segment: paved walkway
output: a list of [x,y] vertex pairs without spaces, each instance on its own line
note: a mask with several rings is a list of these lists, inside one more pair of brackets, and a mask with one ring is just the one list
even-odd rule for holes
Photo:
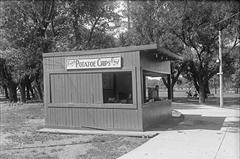
[[185,104],[173,103],[173,108],[179,111],[185,115],[185,120],[177,126],[160,131],[156,130],[161,133],[144,144],[130,152],[120,157],[119,159],[187,159],[240,159],[239,150],[239,131],[239,109],[230,109],[220,108],[208,106],[204,106]]

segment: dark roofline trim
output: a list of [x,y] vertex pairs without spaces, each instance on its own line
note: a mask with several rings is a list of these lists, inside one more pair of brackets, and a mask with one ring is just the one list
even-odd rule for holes
[[147,50],[152,50],[157,49],[157,45],[155,44],[150,44],[148,45],[133,46],[123,47],[112,48],[102,49],[88,50],[74,51],[56,52],[47,53],[43,53],[43,57],[62,56],[71,56],[78,55],[76,56],[87,55],[100,54],[115,53],[130,52],[134,51]]
[[56,52],[47,53],[43,53],[43,58],[52,57],[58,57],[71,56],[75,56],[92,55],[104,54],[119,53],[130,52],[146,50],[155,50],[161,54],[171,57],[175,59],[182,59],[182,57],[173,53],[170,51],[164,48],[159,48],[158,49],[157,44],[151,44],[147,45],[133,46],[124,47],[112,48],[102,49],[88,50],[74,51]]

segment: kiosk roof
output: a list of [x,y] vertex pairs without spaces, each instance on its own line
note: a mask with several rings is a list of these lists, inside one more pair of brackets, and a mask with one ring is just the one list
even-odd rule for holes
[[158,47],[157,44],[150,44],[146,45],[133,46],[121,47],[114,48],[100,49],[89,50],[73,51],[57,52],[45,53],[44,52],[43,57],[51,57],[68,56],[85,55],[89,55],[104,54],[108,54],[113,53],[137,51],[150,52],[154,52],[158,53],[158,55],[167,57],[171,59],[178,59],[182,60],[183,59],[181,56],[170,51],[169,50],[162,47]]

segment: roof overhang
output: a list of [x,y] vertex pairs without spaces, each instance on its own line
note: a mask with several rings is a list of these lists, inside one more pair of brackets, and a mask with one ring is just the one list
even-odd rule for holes
[[158,45],[156,44],[148,44],[150,45],[145,45],[137,46],[135,46],[140,48],[138,49],[142,52],[147,53],[156,53],[160,58],[168,60],[183,60],[183,57],[175,53],[174,53],[167,49],[162,47],[158,47]]
[[181,60],[183,59],[181,56],[174,53],[167,49],[160,47],[158,47],[156,43],[152,44],[135,46],[122,47],[114,48],[101,49],[89,50],[74,51],[58,52],[45,53],[44,52],[43,57],[50,57],[55,56],[53,57],[60,56],[67,56],[82,55],[86,55],[103,54],[115,53],[124,52],[138,51],[145,52],[150,52],[157,53],[159,56],[166,57],[169,59],[174,60]]
[[183,60],[183,57],[179,55],[174,53],[169,50],[162,47],[158,47],[157,49],[159,54],[162,55],[164,55],[171,58],[172,59],[179,60]]

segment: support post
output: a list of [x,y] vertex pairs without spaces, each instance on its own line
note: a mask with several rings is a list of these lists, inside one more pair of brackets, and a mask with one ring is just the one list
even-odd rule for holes
[[169,83],[168,94],[168,99],[172,100],[173,98],[173,94],[172,90],[173,92],[172,88],[171,75],[170,73],[168,76],[167,74],[168,85]]

